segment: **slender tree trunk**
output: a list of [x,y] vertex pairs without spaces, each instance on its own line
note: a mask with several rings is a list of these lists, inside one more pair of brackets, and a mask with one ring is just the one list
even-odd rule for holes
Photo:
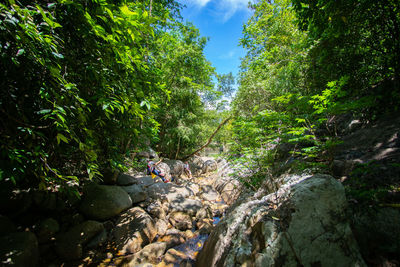
[[184,160],[194,155],[202,150],[209,145],[214,137],[217,133],[232,117],[231,116],[227,118],[222,122],[219,125],[213,133],[209,138],[207,142],[202,146],[198,149],[192,153],[188,155],[183,157],[182,159]]

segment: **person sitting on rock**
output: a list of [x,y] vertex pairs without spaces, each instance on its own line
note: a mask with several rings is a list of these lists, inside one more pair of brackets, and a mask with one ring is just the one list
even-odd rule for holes
[[185,161],[184,166],[184,170],[185,174],[189,177],[187,178],[192,178],[192,174],[190,170],[190,167],[187,161]]
[[148,161],[147,166],[147,174],[152,176],[153,179],[157,176],[161,178],[164,183],[166,183],[170,181],[164,177],[166,176],[159,170],[155,167],[160,163],[161,163],[162,159],[160,159],[157,163],[153,163],[155,162],[151,160]]

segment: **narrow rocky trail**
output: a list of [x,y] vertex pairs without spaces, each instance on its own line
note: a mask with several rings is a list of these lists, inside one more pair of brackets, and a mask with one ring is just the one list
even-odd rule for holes
[[[218,162],[205,157],[190,165],[195,176],[190,179],[181,173],[177,173],[176,169],[182,163],[178,161],[165,161],[169,164],[162,165],[163,171],[174,176],[175,182],[164,183],[159,179],[140,173],[120,174],[115,181],[116,185],[92,185],[83,197],[80,211],[87,217],[94,220],[82,222],[93,226],[97,229],[85,229],[85,233],[90,234],[90,242],[85,241],[79,244],[83,249],[81,256],[84,260],[72,263],[90,266],[194,266],[197,255],[211,232],[224,215],[226,210],[239,193],[240,185],[230,177],[228,164],[223,160]],[[117,215],[106,219],[108,210],[105,198],[113,194],[106,190],[112,189],[120,190],[118,194],[128,196],[132,204]],[[59,254],[68,251],[68,246],[79,241],[68,240],[64,245],[58,245]],[[111,196],[112,202],[124,202]],[[73,229],[64,235],[71,236]],[[72,257],[64,253],[64,259]],[[79,223],[78,228],[83,225]]]

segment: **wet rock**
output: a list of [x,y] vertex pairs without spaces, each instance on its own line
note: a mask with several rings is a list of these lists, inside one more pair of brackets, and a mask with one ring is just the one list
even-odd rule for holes
[[116,225],[113,231],[113,236],[119,250],[121,250],[126,253],[135,253],[142,249],[142,247],[152,242],[157,233],[157,231],[154,220],[142,209],[138,207],[135,207],[130,209],[119,217],[116,223]]
[[188,257],[185,253],[172,248],[167,251],[164,257],[164,259],[163,261],[167,264],[178,264],[183,261],[188,259]]
[[54,219],[52,218],[48,218],[39,223],[37,235],[38,238],[38,241],[41,243],[45,242],[50,241],[51,238],[55,236],[55,235],[60,229],[59,223]]
[[165,242],[167,246],[167,249],[177,246],[185,242],[186,241],[186,237],[185,234],[179,231],[175,231],[173,232],[169,231],[165,235],[158,239],[159,242]]
[[11,265],[12,266],[36,266],[38,262],[39,256],[38,242],[36,237],[33,233],[29,232],[17,232],[15,233],[10,233],[4,236],[0,236],[0,259],[3,266]]
[[177,229],[184,231],[192,228],[192,221],[190,216],[186,213],[179,211],[175,211],[169,214],[169,222]]
[[83,199],[80,207],[80,211],[86,216],[91,219],[102,220],[106,220],[119,214],[123,211],[127,209],[132,206],[132,201],[127,192],[122,189],[118,186],[111,186],[103,185],[91,184],[84,189]]
[[202,167],[202,172],[205,174],[211,172],[216,171],[218,167],[217,162],[214,160],[208,159],[210,160],[205,161]]
[[132,204],[135,204],[144,201],[148,198],[147,194],[143,187],[141,185],[133,184],[134,185],[127,186],[123,186],[121,187],[124,191],[128,193],[132,201]]
[[312,266],[316,264],[320,266],[365,266],[348,223],[345,210],[347,204],[343,186],[337,181],[328,175],[315,175],[313,176],[294,176],[276,192],[263,196],[260,192],[233,207],[230,213],[223,218],[210,235],[197,259],[197,266],[235,266],[239,265],[270,266],[295,266],[299,264],[306,266]]
[[117,182],[116,180],[117,185],[123,186],[127,186],[135,184],[137,181],[138,180],[134,177],[127,174],[122,173],[118,175]]
[[85,221],[83,223],[73,227],[68,231],[56,237],[56,244],[55,248],[57,253],[62,259],[67,260],[73,260],[78,259],[82,257],[83,250],[83,246],[87,244],[91,239],[104,230],[103,224],[99,222],[95,221]]

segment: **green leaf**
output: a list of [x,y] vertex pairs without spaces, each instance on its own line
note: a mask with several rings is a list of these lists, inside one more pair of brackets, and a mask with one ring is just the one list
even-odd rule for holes
[[57,144],[60,144],[60,140],[68,144],[69,141],[68,140],[65,136],[60,133],[58,133],[56,137],[57,141]]

